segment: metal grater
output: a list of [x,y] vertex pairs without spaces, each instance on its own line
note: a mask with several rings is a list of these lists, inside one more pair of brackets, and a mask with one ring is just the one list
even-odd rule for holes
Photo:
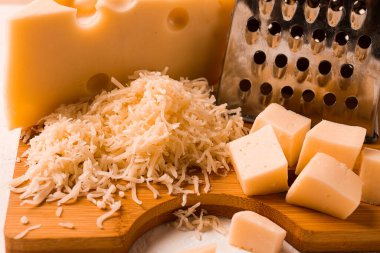
[[252,121],[270,103],[278,103],[291,110],[311,118],[314,125],[324,119],[346,124],[362,126],[367,129],[367,142],[377,141],[378,131],[378,118],[379,82],[377,76],[380,72],[380,42],[378,38],[380,33],[380,1],[360,0],[333,0],[329,1],[307,0],[238,0],[234,14],[220,85],[216,87],[217,103],[228,103],[230,108],[241,107],[245,120]]

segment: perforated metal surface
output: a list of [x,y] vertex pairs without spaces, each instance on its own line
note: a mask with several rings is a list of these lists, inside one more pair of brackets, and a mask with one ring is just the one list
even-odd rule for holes
[[221,82],[216,90],[218,103],[228,103],[231,108],[240,106],[246,120],[251,121],[269,104],[275,102],[283,105],[287,108],[311,118],[315,124],[324,119],[342,123],[361,126],[367,129],[368,142],[377,138],[377,108],[379,97],[379,83],[377,75],[380,74],[380,45],[379,41],[380,27],[380,1],[348,1],[338,0],[326,1],[310,0],[306,1],[278,0],[240,0],[237,4],[234,14]]

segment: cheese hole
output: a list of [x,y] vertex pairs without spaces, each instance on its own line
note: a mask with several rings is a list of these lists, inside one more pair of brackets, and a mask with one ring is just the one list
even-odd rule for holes
[[101,91],[110,89],[110,78],[107,74],[101,73],[100,73],[93,76],[87,81],[86,88],[88,93],[92,95],[99,94]]
[[189,21],[189,15],[187,11],[183,8],[178,7],[178,8],[173,9],[169,14],[167,22],[168,22],[168,27],[172,30],[178,31],[186,27]]

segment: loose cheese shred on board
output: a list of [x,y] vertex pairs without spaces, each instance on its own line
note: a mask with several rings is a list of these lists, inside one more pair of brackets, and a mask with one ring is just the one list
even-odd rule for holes
[[63,207],[62,206],[58,206],[55,213],[56,217],[61,217],[63,212]]
[[58,226],[68,229],[74,229],[75,227],[73,223],[67,222],[60,222],[59,221]]
[[[160,197],[153,184],[162,184],[166,186],[169,194],[183,194],[184,205],[188,194],[199,194],[199,183],[204,185],[203,191],[208,192],[211,186],[208,176],[212,173],[224,175],[230,170],[229,165],[230,157],[225,147],[228,142],[246,134],[240,114],[240,109],[228,110],[225,104],[215,106],[215,98],[211,95],[206,79],[176,81],[159,72],[140,71],[134,75],[137,79],[124,86],[114,79],[117,89],[110,92],[103,92],[90,101],[61,106],[52,114],[41,120],[40,124],[25,132],[24,141],[34,135],[29,141],[30,147],[24,154],[28,168],[27,173],[11,182],[11,189],[20,194],[23,204],[38,205],[45,201],[57,201],[59,205],[74,202],[80,197],[85,197],[100,208],[111,209],[110,213],[116,211],[115,206],[117,195],[117,189],[124,191],[131,189],[132,198],[136,203],[142,204],[138,198],[137,185],[144,184],[152,191],[154,197]],[[200,168],[204,179],[192,178],[190,173],[194,167]],[[195,190],[184,190],[185,185],[193,183]]]
[[30,231],[35,230],[41,228],[41,224],[37,224],[39,225],[36,225],[29,227],[14,237],[15,240],[21,239],[27,235]]
[[111,210],[109,212],[105,213],[99,217],[98,218],[96,223],[98,228],[103,229],[103,222],[110,217],[121,208],[121,201],[118,201],[111,205]]
[[199,216],[196,215],[196,209],[201,205],[200,201],[186,210],[180,209],[174,212],[174,214],[177,218],[175,225],[178,230],[185,231],[195,231],[197,239],[201,240],[201,233],[212,229],[224,235],[228,234],[226,230],[221,223],[218,217],[211,215],[207,215],[207,210],[201,209]]

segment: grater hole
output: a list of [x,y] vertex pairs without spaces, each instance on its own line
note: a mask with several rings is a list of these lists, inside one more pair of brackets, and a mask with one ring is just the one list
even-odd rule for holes
[[294,0],[283,0],[284,3],[288,5],[293,5],[298,1]]
[[288,99],[292,97],[294,93],[293,88],[289,86],[284,86],[281,90],[281,94],[283,98]]
[[359,37],[358,42],[359,47],[363,49],[368,49],[370,46],[372,42],[372,39],[367,35],[363,35]]
[[326,38],[326,32],[322,29],[318,29],[314,30],[314,31],[312,35],[312,38],[317,42],[323,42]]
[[338,12],[336,11],[341,11],[343,10],[344,0],[331,0],[330,3],[330,7],[333,11]]
[[335,104],[336,102],[336,96],[332,93],[328,93],[324,95],[323,100],[324,104],[327,106],[331,106]]
[[347,108],[347,109],[352,110],[356,109],[358,106],[359,101],[358,100],[357,98],[352,96],[353,97],[350,97],[346,98],[345,103],[345,104]]
[[322,60],[324,61],[321,61],[318,67],[319,73],[323,74],[321,75],[326,75],[330,73],[332,66],[330,62],[326,60]]
[[307,90],[306,90],[302,93],[302,97],[305,102],[312,102],[314,100],[315,96],[315,95],[314,91],[313,91],[309,89]]
[[250,17],[247,22],[247,30],[251,32],[257,32],[259,29],[261,25],[261,22],[255,18],[254,17]]
[[287,56],[283,54],[280,54],[276,56],[275,61],[275,65],[279,68],[284,68],[287,64],[288,60]]
[[296,39],[300,39],[303,35],[304,32],[302,27],[298,25],[294,25],[291,29],[290,33],[292,37]]
[[343,78],[350,78],[353,74],[354,70],[354,66],[351,64],[344,64],[341,66],[340,73]]
[[346,45],[348,43],[349,39],[349,37],[347,33],[343,32],[340,32],[336,34],[335,38],[335,42],[342,46]]
[[364,1],[355,1],[353,5],[353,10],[356,14],[361,15],[365,14],[367,10],[366,5]]
[[299,71],[304,72],[309,68],[310,63],[308,59],[304,57],[300,57],[297,61],[296,66]]
[[320,4],[320,0],[307,0],[307,3],[309,7],[313,8],[317,8]]
[[256,51],[253,57],[254,62],[259,65],[262,65],[266,60],[266,55],[263,51],[259,50],[257,51]]
[[239,86],[241,91],[244,92],[248,92],[251,88],[251,84],[250,80],[246,79],[244,79],[240,81]]
[[271,35],[275,36],[280,34],[282,30],[282,29],[281,25],[277,22],[273,22],[268,25],[268,30]]
[[261,94],[267,96],[271,94],[272,90],[273,89],[271,84],[270,83],[264,82],[265,83],[261,84],[260,89]]
[[291,5],[295,4],[297,1],[295,0],[283,0],[284,2],[285,3]]

